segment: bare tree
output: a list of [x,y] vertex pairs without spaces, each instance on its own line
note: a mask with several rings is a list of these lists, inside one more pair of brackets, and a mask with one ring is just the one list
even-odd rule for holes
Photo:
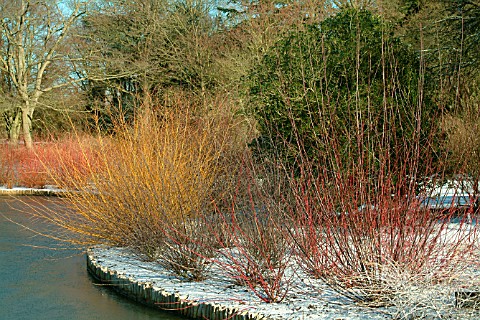
[[2,75],[2,92],[3,96],[0,100],[1,109],[7,121],[9,139],[12,143],[16,143],[22,131],[25,144],[27,148],[33,148],[32,135],[32,121],[36,108],[41,105],[40,100],[44,93],[70,85],[74,82],[81,80],[73,75],[68,67],[71,57],[67,43],[73,26],[84,12],[85,2],[72,0],[67,7],[66,2],[56,1],[22,0],[1,0],[0,5],[1,30],[0,47],[0,71]]

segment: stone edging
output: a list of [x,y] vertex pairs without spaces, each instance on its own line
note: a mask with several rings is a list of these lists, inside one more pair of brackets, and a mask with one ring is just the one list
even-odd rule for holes
[[86,254],[87,258],[87,270],[93,278],[103,284],[110,285],[112,289],[129,298],[140,303],[163,310],[172,311],[192,319],[203,319],[220,320],[224,319],[239,320],[267,320],[267,317],[252,312],[244,311],[240,311],[235,308],[226,307],[215,303],[190,301],[176,293],[171,293],[153,286],[152,283],[139,281],[101,265],[94,256],[93,251],[89,249]]

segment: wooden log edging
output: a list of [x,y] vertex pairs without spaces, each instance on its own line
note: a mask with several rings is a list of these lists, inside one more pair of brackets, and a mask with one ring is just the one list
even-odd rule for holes
[[191,301],[184,297],[176,293],[172,293],[153,286],[153,284],[149,282],[138,281],[134,279],[100,264],[95,257],[93,250],[88,249],[86,254],[87,260],[87,269],[89,273],[96,281],[109,286],[115,291],[133,300],[151,307],[174,312],[192,319],[230,320],[269,320],[270,318],[257,313],[226,306],[217,303],[209,302],[201,302]]
[[22,195],[29,196],[61,196],[64,191],[51,189],[39,189],[17,188],[8,189],[4,188],[0,188],[0,196],[4,195],[5,196],[24,196]]

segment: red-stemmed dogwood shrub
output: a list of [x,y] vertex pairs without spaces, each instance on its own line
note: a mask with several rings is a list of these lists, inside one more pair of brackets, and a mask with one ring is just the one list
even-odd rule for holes
[[245,286],[264,302],[270,303],[281,302],[289,292],[294,275],[289,268],[293,260],[292,240],[288,236],[288,225],[285,219],[285,212],[279,191],[284,191],[285,180],[280,172],[271,171],[267,173],[263,165],[261,172],[253,170],[253,165],[249,161],[249,165],[243,164],[243,169],[239,176],[237,192],[229,206],[225,205],[217,208],[215,212],[215,223],[211,224],[210,233],[216,238],[218,246],[213,263],[217,265],[218,272],[235,284]]
[[[412,192],[405,194],[399,192],[392,194],[392,182],[386,177],[381,182],[382,191],[367,197],[361,181],[339,175],[335,179],[335,187],[329,186],[326,177],[320,174],[303,176],[294,184],[295,200],[290,209],[290,213],[296,227],[290,232],[296,244],[299,263],[307,273],[322,280],[333,289],[352,300],[372,305],[388,304],[397,292],[396,288],[404,274],[414,275],[423,282],[427,280],[434,282],[449,281],[457,272],[471,264],[476,263],[477,227],[467,223],[467,217],[455,210],[449,210],[440,215],[424,207],[417,196]],[[461,215],[457,224],[451,224],[452,217],[457,214]],[[393,277],[399,281],[395,285]]]

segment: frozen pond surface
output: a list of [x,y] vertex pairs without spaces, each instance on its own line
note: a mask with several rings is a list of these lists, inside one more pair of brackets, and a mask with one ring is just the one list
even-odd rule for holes
[[[72,319],[79,320],[107,319],[123,320],[130,319],[147,320],[151,319],[170,320],[181,320],[181,317],[149,308],[130,301],[99,285],[95,285],[86,270],[85,256],[82,252],[70,249],[64,250],[51,250],[51,248],[59,245],[52,240],[35,235],[30,231],[7,220],[12,219],[27,226],[32,226],[36,228],[44,228],[39,222],[33,221],[29,216],[13,209],[28,210],[20,201],[31,201],[28,197],[23,197],[19,201],[7,196],[0,196],[0,320],[47,319]],[[34,201],[58,201],[52,198],[47,199],[37,197]]]

